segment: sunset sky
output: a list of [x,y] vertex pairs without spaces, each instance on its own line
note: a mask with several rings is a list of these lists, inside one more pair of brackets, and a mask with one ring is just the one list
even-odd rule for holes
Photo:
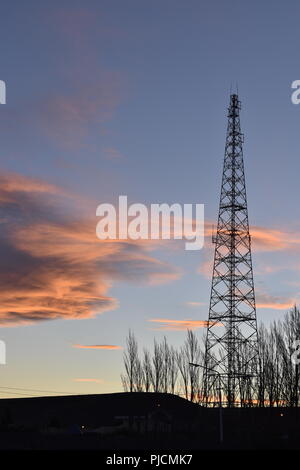
[[[300,106],[291,103],[291,83],[299,78],[299,23],[300,5],[298,1],[184,0],[36,0],[1,2],[0,29],[0,79],[6,81],[7,103],[0,106],[0,206],[1,213],[0,257],[0,339],[7,343],[7,365],[0,367],[0,396],[44,395],[46,391],[77,393],[99,393],[121,391],[122,354],[129,327],[134,331],[141,347],[151,347],[154,337],[159,339],[166,335],[169,343],[178,346],[184,341],[187,328],[192,328],[202,337],[207,319],[212,266],[211,224],[216,224],[220,189],[230,88],[238,90],[242,105],[241,123],[245,138],[244,153],[250,227],[253,241],[253,259],[258,322],[281,318],[292,305],[300,302],[300,231],[299,182],[300,166],[299,143]],[[102,241],[96,238],[96,207],[102,202],[117,203],[119,195],[127,195],[130,203],[197,203],[205,205],[205,247],[200,251],[185,251],[183,243],[171,241]]]

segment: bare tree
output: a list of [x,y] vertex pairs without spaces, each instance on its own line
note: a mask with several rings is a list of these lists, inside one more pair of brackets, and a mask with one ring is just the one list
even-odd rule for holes
[[153,364],[152,373],[152,380],[153,388],[154,392],[161,392],[163,388],[163,359],[162,348],[160,344],[155,340],[154,341],[154,350],[152,360],[152,366]]
[[152,366],[150,352],[146,349],[144,349],[143,354],[143,370],[144,386],[144,390],[148,393],[151,389],[151,385],[153,382]]
[[130,329],[128,336],[126,340],[126,349],[123,356],[125,371],[125,375],[122,375],[121,377],[124,389],[126,391],[132,392],[135,391],[137,385],[136,380],[138,374],[138,379],[140,373],[139,366],[138,349],[138,345],[135,337],[132,331]]
[[259,388],[260,404],[263,407],[266,403],[270,406],[299,406],[299,372],[298,365],[294,365],[292,361],[292,355],[294,351],[293,345],[295,340],[300,338],[300,311],[296,306],[288,312],[287,312],[283,320],[278,320],[273,322],[268,329],[262,325],[259,330],[260,362],[260,384]]
[[[204,364],[204,356],[195,333],[189,330],[183,346],[176,350],[167,343],[166,336],[160,343],[155,340],[152,355],[147,349],[143,349],[143,355],[140,360],[138,353],[138,344],[132,331],[130,329],[126,342],[126,349],[124,353],[124,363],[125,373],[121,375],[124,390],[129,392],[140,391],[148,391],[182,394],[188,399],[195,401],[200,398],[200,368],[192,367],[188,363]],[[245,380],[241,379],[239,387],[240,406],[250,406],[256,403],[260,406],[299,406],[300,394],[299,366],[293,363],[292,356],[295,352],[294,345],[294,340],[300,340],[300,311],[296,306],[287,313],[283,320],[274,321],[268,328],[261,324],[259,330],[259,379],[255,389],[247,378],[245,373]],[[251,361],[251,355],[245,346],[241,343],[237,360],[237,366],[243,377],[242,365]],[[215,383],[210,391],[212,398],[217,396],[217,383]]]
[[180,386],[179,391],[178,391],[180,395],[181,390],[183,391],[183,395],[184,395],[186,399],[189,399],[189,371],[190,367],[186,359],[185,355],[185,351],[184,347],[182,347],[176,352],[176,356],[177,364],[180,376]]
[[199,379],[199,369],[196,367],[191,367],[190,363],[198,364],[201,361],[202,357],[200,346],[198,341],[194,332],[188,329],[187,333],[187,337],[177,356],[177,362],[180,373],[185,397],[193,401],[198,398],[200,392]]
[[175,393],[175,389],[177,381],[178,373],[178,367],[175,349],[171,346],[169,350],[169,392],[173,394]]
[[135,391],[139,392],[143,392],[144,390],[144,372],[142,363],[139,358],[138,356],[135,363],[134,372],[134,387]]
[[258,389],[258,404],[260,407],[264,407],[266,402],[265,401],[265,395],[267,376],[266,378],[267,372],[266,374],[267,366],[267,342],[268,332],[265,326],[261,324],[258,331],[259,349],[259,368],[260,374],[259,372]]
[[170,349],[168,345],[166,337],[164,336],[163,340],[160,347],[162,358],[162,389],[165,394],[169,391],[170,381]]

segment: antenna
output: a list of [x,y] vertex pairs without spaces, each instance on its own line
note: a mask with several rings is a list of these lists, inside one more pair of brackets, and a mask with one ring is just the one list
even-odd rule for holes
[[248,216],[243,157],[243,136],[240,125],[240,102],[237,94],[231,94],[228,112],[228,122],[220,200],[217,230],[212,238],[215,248],[211,293],[205,347],[204,378],[204,400],[206,405],[211,404],[215,395],[214,379],[217,374],[220,379],[222,401],[227,407],[252,405],[257,398],[258,357],[259,359],[256,311]]

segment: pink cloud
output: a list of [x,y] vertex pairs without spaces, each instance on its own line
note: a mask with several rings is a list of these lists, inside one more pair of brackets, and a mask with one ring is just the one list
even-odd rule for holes
[[104,381],[100,379],[90,378],[76,378],[72,380],[75,382],[91,382],[95,383],[102,384]]
[[[300,234],[296,231],[285,231],[285,230],[259,226],[250,226],[250,233],[253,244],[253,251],[274,251],[295,250],[300,250]],[[215,227],[213,231],[216,234],[216,226],[209,221],[205,221],[205,235],[208,245],[209,246],[213,246],[211,242],[212,231],[212,227]]]
[[108,291],[115,280],[121,280],[150,283],[165,282],[178,278],[179,274],[175,268],[148,255],[149,245],[145,248],[137,242],[119,241],[103,242],[97,238],[95,233],[96,219],[89,220],[80,215],[75,218],[71,216],[78,204],[78,197],[70,195],[66,196],[63,190],[43,182],[11,174],[5,174],[0,177],[4,183],[0,187],[0,203],[2,218],[0,238],[0,252],[1,256],[0,279],[1,302],[0,307],[0,325],[9,326],[59,318],[70,319],[92,318],[98,314],[118,307],[117,299],[108,295]]
[[193,301],[190,301],[186,302],[187,305],[191,307],[197,307],[206,305],[206,303],[204,302],[197,302]]
[[116,160],[123,159],[125,158],[123,154],[118,150],[116,148],[110,147],[108,147],[103,149],[103,153],[105,157],[106,158],[110,160]]
[[[209,322],[205,320],[193,320],[189,319],[183,320],[171,319],[159,318],[154,319],[150,319],[147,321],[151,322],[161,324],[161,326],[154,329],[161,330],[180,331],[189,329],[190,330],[194,330],[200,328],[208,328]],[[222,324],[217,324],[217,322],[213,323],[218,326],[222,326]]]
[[71,86],[68,94],[55,94],[49,97],[38,105],[39,125],[44,132],[57,143],[66,148],[77,148],[86,144],[90,132],[96,132],[100,134],[103,124],[111,119],[115,110],[121,99],[121,91],[120,78],[117,73],[102,71],[98,79],[93,82],[89,81],[79,85]]
[[286,297],[284,296],[275,296],[258,290],[256,294],[256,304],[257,308],[267,309],[282,310],[287,310],[291,308],[296,302],[295,299]]
[[111,345],[90,345],[74,344],[73,346],[74,348],[85,349],[92,349],[111,350],[119,350],[123,348],[121,346]]

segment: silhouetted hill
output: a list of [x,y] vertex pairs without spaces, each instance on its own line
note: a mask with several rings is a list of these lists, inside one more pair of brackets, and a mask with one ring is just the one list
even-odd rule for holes
[[12,398],[0,400],[0,422],[8,416],[14,424],[29,426],[39,426],[48,425],[51,421],[56,421],[62,426],[70,425],[75,423],[87,426],[93,426],[108,425],[113,423],[115,417],[119,416],[140,417],[149,415],[159,411],[166,414],[170,419],[178,421],[193,421],[199,410],[199,406],[175,395],[158,393],[113,393],[111,394],[83,395],[73,396],[36,397],[32,398]]
[[45,397],[0,399],[0,449],[170,449],[261,448],[299,448],[300,436],[300,408],[223,408],[222,414],[224,442],[220,444],[220,408],[205,408],[174,395],[158,393],[114,393],[109,394]]

